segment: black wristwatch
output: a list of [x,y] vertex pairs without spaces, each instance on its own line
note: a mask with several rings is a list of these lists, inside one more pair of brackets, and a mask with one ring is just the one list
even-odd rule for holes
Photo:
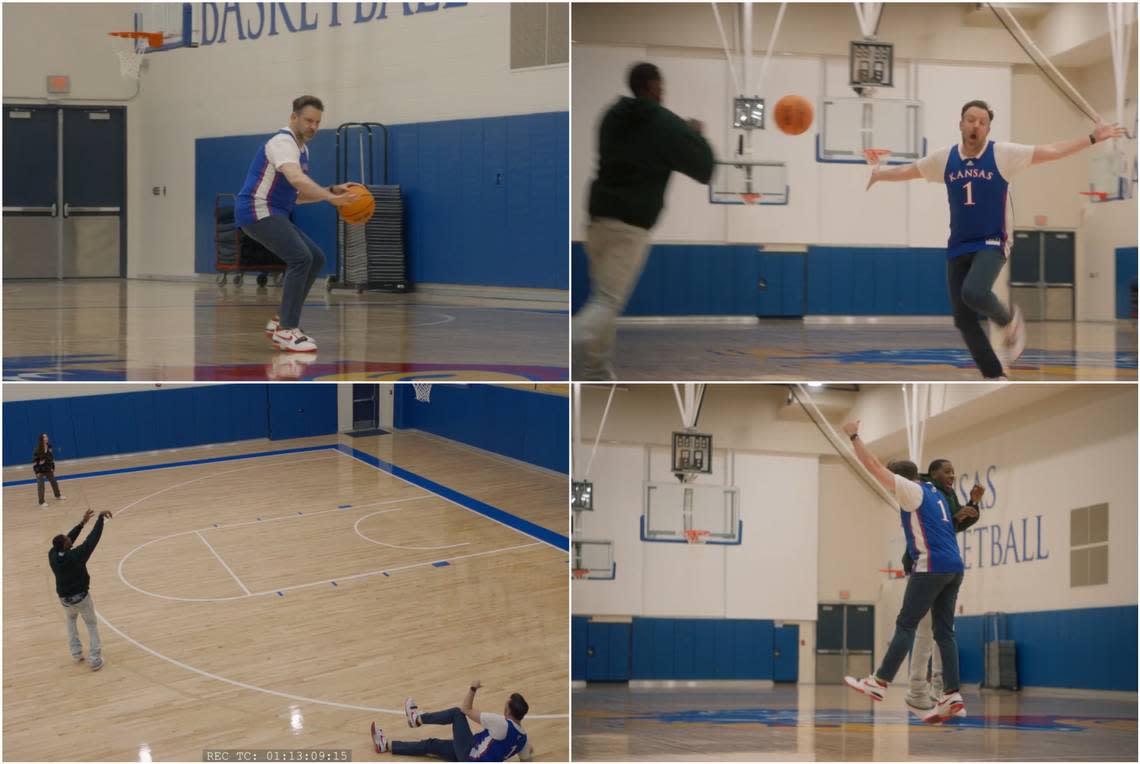
[[851,435],[850,434],[850,438],[851,442],[853,442],[860,436],[857,432]]
[[1090,133],[1089,135],[1090,141],[1090,145],[1094,145],[1097,141],[1095,135],[1095,133]]

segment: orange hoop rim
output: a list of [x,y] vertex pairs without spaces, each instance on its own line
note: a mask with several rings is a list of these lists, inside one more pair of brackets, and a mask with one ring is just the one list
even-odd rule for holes
[[684,534],[688,543],[691,544],[698,544],[705,543],[706,539],[710,535],[710,531],[704,530],[685,530]]
[[1108,192],[1090,191],[1080,191],[1079,194],[1084,196],[1093,197],[1102,202],[1107,200]]
[[108,33],[111,36],[128,39],[146,39],[148,48],[158,48],[162,46],[165,37],[164,33],[128,31],[113,31]]
[[744,204],[751,205],[758,203],[762,196],[760,193],[741,193],[740,196]]
[[867,162],[872,163],[890,156],[893,152],[889,149],[869,148],[862,151]]
[[577,580],[584,579],[589,573],[589,569],[572,569],[572,577]]

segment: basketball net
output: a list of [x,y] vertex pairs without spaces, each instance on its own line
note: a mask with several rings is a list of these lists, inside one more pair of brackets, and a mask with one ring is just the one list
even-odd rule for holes
[[710,533],[710,531],[704,530],[685,530],[684,533],[687,543],[692,544],[705,544]]
[[755,193],[742,193],[740,196],[744,204],[749,205],[754,205],[758,203],[762,195]]
[[417,401],[426,403],[430,401],[431,383],[422,383],[414,382],[413,387],[415,398]]
[[581,580],[586,578],[589,573],[589,569],[572,569],[572,577],[576,580]]
[[111,43],[120,63],[121,76],[126,79],[140,80],[142,67],[146,50],[150,48],[158,48],[162,46],[164,38],[163,33],[131,32],[110,32]]

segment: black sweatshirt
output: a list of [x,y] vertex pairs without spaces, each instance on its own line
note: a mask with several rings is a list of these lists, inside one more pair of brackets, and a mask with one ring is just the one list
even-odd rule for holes
[[33,455],[33,465],[35,473],[54,471],[55,464],[53,448],[49,445],[45,452],[40,453],[38,446]]
[[713,152],[707,141],[683,120],[653,99],[623,97],[606,112],[600,124],[597,174],[591,186],[588,207],[591,218],[611,218],[648,230],[655,224],[664,205],[664,194],[671,172],[678,171],[705,185],[709,182],[714,168]]
[[[87,561],[98,543],[103,529],[104,518],[99,516],[92,530],[84,542],[66,551],[57,551],[53,548],[49,553],[49,563],[56,579],[56,591],[58,596],[63,597],[73,596],[88,591],[90,584],[90,578],[86,566]],[[77,539],[83,526],[82,522],[67,534],[73,542]]]

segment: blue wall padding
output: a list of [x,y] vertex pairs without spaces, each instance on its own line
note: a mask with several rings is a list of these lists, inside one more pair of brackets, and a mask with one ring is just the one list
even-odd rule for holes
[[337,433],[338,428],[337,413],[337,384],[308,383],[292,385],[268,385],[269,439],[277,440]]
[[773,679],[773,622],[769,620],[633,618],[632,678],[649,680],[756,679]]
[[395,427],[402,429],[417,429],[562,473],[568,473],[569,448],[568,397],[493,385],[478,384],[462,385],[439,384],[432,387],[430,404],[416,402],[410,385],[397,385],[393,418]]
[[571,681],[586,681],[586,658],[587,628],[588,618],[584,616],[572,616],[571,621]]
[[[401,185],[405,207],[405,237],[410,281],[536,288],[567,289],[566,234],[568,227],[568,189],[569,113],[556,112],[389,126],[389,183]],[[239,192],[252,157],[270,134],[196,139],[195,232],[195,270],[199,273],[214,273],[214,200],[217,192]],[[335,212],[329,204],[298,205],[293,220],[320,245],[329,260],[324,273],[334,273],[336,251]],[[310,176],[324,186],[335,182],[335,128],[322,130],[310,145]],[[349,154],[349,180],[360,180],[358,151]],[[377,138],[373,169],[375,182],[381,181],[380,142]]]
[[[653,245],[644,270],[623,315],[632,316],[671,316],[704,315],[777,317],[812,315],[950,315],[946,284],[945,249],[894,248],[809,247],[806,253],[785,253],[762,251],[751,245]],[[584,243],[572,244],[572,310],[576,311],[585,303],[590,287]],[[766,290],[759,287],[762,278],[766,283]]]
[[[804,254],[762,251],[750,245],[653,245],[645,268],[624,312],[629,316],[713,315],[791,317],[804,315]],[[578,310],[585,301],[589,291],[588,267],[584,246],[580,241],[572,244],[573,274],[573,310]]]
[[[1023,686],[1129,691],[1137,691],[1137,605],[1014,613],[1006,613],[1006,638],[1016,642],[1019,683]],[[961,678],[964,683],[982,682],[984,668],[983,616],[959,616],[954,623],[959,647]]]
[[1138,247],[1127,247],[1115,249],[1115,290],[1116,318],[1136,318],[1134,299],[1137,287],[1137,265]]
[[[40,432],[48,432],[56,446],[59,461],[116,454],[131,453],[264,438],[303,437],[337,432],[336,390],[334,385],[308,384],[246,384],[216,385],[65,398],[4,402],[3,465],[29,464]],[[305,408],[304,416],[296,415],[297,408]]]

